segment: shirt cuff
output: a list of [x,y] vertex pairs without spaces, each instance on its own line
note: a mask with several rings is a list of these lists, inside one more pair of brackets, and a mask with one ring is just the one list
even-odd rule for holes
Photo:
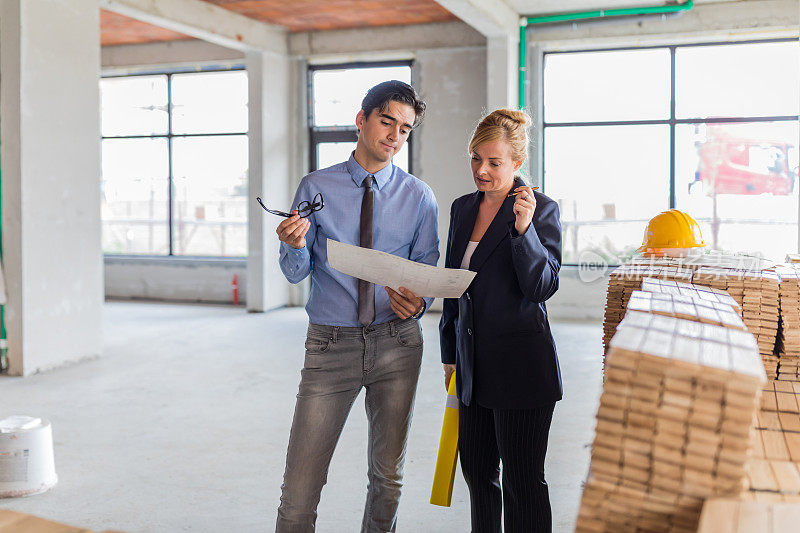
[[423,307],[415,314],[411,316],[412,317],[410,318],[417,319],[421,318],[424,314],[427,308],[427,303],[423,298]]
[[309,258],[310,253],[306,247],[299,249],[293,247],[285,243],[281,243],[283,257],[285,258],[282,262],[288,270],[289,273],[294,273],[301,268],[301,267]]

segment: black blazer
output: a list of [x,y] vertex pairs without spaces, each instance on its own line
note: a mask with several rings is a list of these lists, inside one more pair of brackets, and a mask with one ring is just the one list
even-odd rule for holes
[[[440,325],[442,363],[456,364],[456,380],[458,396],[466,406],[475,401],[486,408],[507,409],[534,408],[560,400],[562,396],[561,376],[554,343],[547,318],[545,302],[558,289],[561,260],[561,229],[557,202],[535,191],[536,207],[531,225],[524,235],[518,235],[514,227],[513,197],[506,198],[471,257],[469,269],[478,273],[465,293],[459,299],[445,299]],[[476,192],[456,199],[452,204],[445,267],[459,269],[475,223],[483,193]]]

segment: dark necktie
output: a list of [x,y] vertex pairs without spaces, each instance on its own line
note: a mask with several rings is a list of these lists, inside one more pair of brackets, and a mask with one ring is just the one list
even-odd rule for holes
[[[373,192],[372,185],[374,177],[369,175],[363,180],[364,191],[362,199],[360,218],[360,246],[366,248],[373,248]],[[375,317],[374,298],[374,284],[358,279],[358,318],[360,323],[365,326],[369,325],[373,322]]]

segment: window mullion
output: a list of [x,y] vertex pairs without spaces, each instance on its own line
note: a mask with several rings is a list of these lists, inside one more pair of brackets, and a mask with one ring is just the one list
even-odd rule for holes
[[672,46],[670,49],[670,117],[669,122],[670,134],[670,145],[669,194],[669,209],[676,209],[676,121],[676,47]]
[[172,120],[172,75],[167,73],[167,96],[168,130],[167,138],[168,142],[168,193],[167,197],[168,201],[168,256],[174,256],[173,228],[173,196],[174,192],[173,179],[173,143]]

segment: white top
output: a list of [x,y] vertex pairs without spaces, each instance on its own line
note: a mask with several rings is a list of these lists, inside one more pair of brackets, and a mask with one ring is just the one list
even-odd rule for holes
[[470,263],[471,257],[477,247],[479,243],[478,241],[469,241],[460,267],[462,269],[468,269]]
[[13,415],[1,420],[0,421],[0,433],[13,433],[22,430],[28,430],[42,425],[41,419],[27,416],[17,415]]

